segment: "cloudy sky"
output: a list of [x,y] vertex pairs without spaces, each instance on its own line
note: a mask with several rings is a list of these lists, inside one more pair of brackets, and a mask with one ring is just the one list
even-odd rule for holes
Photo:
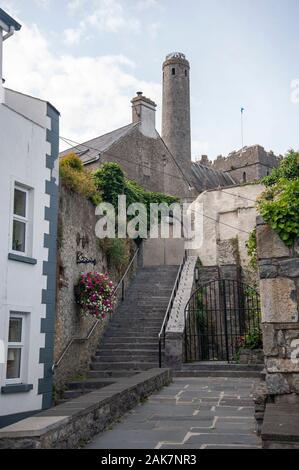
[[192,73],[191,94],[193,158],[206,153],[213,159],[220,154],[224,155],[241,147],[240,108],[244,106],[245,145],[260,144],[278,153],[285,153],[288,148],[298,148],[299,126],[299,0],[0,0],[0,6],[22,23],[22,30],[4,44],[4,74],[7,86],[51,101],[61,112],[61,135],[76,141],[84,141],[131,122],[130,100],[138,89],[158,103],[157,128],[161,126],[161,65],[167,53],[174,51],[184,52],[191,63]]

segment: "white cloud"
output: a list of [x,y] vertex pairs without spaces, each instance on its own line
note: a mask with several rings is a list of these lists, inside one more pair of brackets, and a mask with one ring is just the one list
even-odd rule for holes
[[38,6],[44,8],[48,8],[50,3],[50,0],[34,0],[37,5]]
[[137,9],[141,11],[147,10],[147,9],[160,6],[158,2],[158,0],[139,0],[137,3]]
[[78,29],[69,28],[63,31],[64,38],[64,42],[65,44],[70,46],[77,45],[80,41],[82,35],[82,31],[79,27]]
[[161,85],[156,83],[140,81],[134,74],[134,65],[126,56],[118,55],[91,57],[86,56],[78,57],[71,55],[54,55],[50,50],[48,42],[37,26],[29,27],[24,24],[22,30],[4,44],[4,72],[7,87],[50,101],[61,113],[61,135],[76,141],[83,141],[127,124],[131,121],[131,109],[130,100],[135,94],[137,90],[141,90],[160,105]]
[[82,13],[83,17],[79,28],[81,32],[91,28],[104,32],[113,33],[126,32],[139,33],[141,29],[141,24],[139,19],[134,15],[130,14],[125,4],[119,0],[93,0],[89,2],[85,0],[69,0],[67,7],[72,14],[78,13]]
[[79,10],[83,3],[85,3],[84,0],[69,0],[67,4],[67,9],[72,13],[74,13]]
[[123,30],[129,31],[137,33],[140,31],[140,24],[139,20],[135,17],[127,14],[126,10],[120,2],[116,0],[94,0],[94,6],[93,13],[85,18],[85,23],[95,27],[102,31],[115,33],[119,32]]

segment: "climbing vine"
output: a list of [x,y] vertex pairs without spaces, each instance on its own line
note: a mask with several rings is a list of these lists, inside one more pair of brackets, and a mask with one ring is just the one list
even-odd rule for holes
[[257,268],[257,243],[256,230],[256,226],[251,233],[250,232],[249,238],[246,244],[247,250],[248,255],[250,260],[249,263],[250,267],[254,270],[258,269]]
[[291,149],[281,162],[279,167],[273,171],[271,175],[261,180],[267,187],[257,202],[257,207],[259,212],[265,220],[280,237],[287,246],[292,246],[294,242],[299,236],[299,152],[295,152]]
[[257,203],[258,209],[264,219],[280,237],[287,246],[292,246],[294,242],[299,236],[299,178],[292,180],[282,179],[277,183],[265,190]]

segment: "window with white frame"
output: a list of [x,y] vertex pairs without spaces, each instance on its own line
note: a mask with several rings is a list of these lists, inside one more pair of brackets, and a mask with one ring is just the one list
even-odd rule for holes
[[25,341],[25,319],[26,315],[21,313],[11,311],[9,321],[8,341],[7,358],[6,381],[9,384],[21,383],[23,378],[23,369]]
[[12,239],[12,250],[18,253],[27,254],[28,250],[28,242],[29,220],[29,191],[21,186],[16,185],[14,189],[13,214]]

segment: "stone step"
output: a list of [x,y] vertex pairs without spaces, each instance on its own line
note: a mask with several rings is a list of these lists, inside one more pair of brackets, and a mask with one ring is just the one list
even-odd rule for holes
[[129,353],[124,353],[116,355],[106,355],[100,354],[102,355],[94,356],[92,359],[92,363],[111,363],[111,364],[123,362],[136,362],[136,361],[144,363],[149,362],[156,362],[156,367],[159,357],[158,352],[153,352],[153,354],[133,354],[133,355],[128,352]]
[[92,378],[105,379],[114,378],[116,381],[118,378],[129,377],[133,376],[138,372],[126,370],[127,371],[121,371],[107,370],[103,371],[97,370],[92,370],[88,373],[88,377]]
[[162,320],[158,321],[160,322],[152,323],[149,321],[143,320],[145,321],[139,320],[134,321],[136,322],[131,322],[129,323],[124,321],[121,323],[112,323],[108,326],[111,328],[115,328],[120,329],[120,328],[125,329],[135,330],[145,329],[147,330],[152,329],[154,330],[161,329]]
[[157,332],[148,332],[148,335],[146,331],[134,331],[123,331],[122,329],[118,330],[117,329],[115,330],[111,330],[107,331],[105,337],[110,339],[114,337],[115,338],[120,338],[118,339],[127,338],[134,338],[138,339],[142,338],[149,341],[156,340],[157,340],[160,330],[157,330]]
[[[126,357],[126,360],[123,362],[127,362],[127,358],[130,360],[135,360],[133,359],[137,357],[148,358],[152,358],[150,357],[156,358],[156,357],[158,353],[158,348],[150,350],[142,350],[132,349],[134,350],[128,349],[121,349],[114,351],[107,349],[99,351],[98,353],[94,355],[92,360],[96,360],[102,359],[106,361],[106,360],[111,358],[111,360],[117,357]],[[143,358],[142,361],[144,360]]]
[[63,395],[63,402],[76,398],[77,398],[88,393],[90,393],[95,390],[89,389],[79,389],[75,390],[66,390]]
[[128,318],[126,318],[114,319],[110,324],[110,326],[117,327],[133,327],[141,325],[142,326],[143,325],[147,328],[156,328],[161,327],[162,319],[164,317],[157,319],[152,319],[147,317],[143,318],[138,317],[133,319],[132,318],[128,316]]
[[132,370],[132,371],[136,370],[137,371],[147,370],[153,368],[157,368],[157,362],[121,362],[117,362],[113,363],[109,362],[103,363],[105,362],[100,362],[92,361],[90,366],[92,370],[99,370],[106,371],[104,370],[123,371]]
[[130,302],[135,302],[135,308],[137,308],[141,306],[154,307],[161,309],[166,306],[167,308],[168,301],[170,297],[170,293],[166,296],[153,297],[148,294],[144,294],[143,292],[143,294],[139,296],[135,295],[128,295],[125,300],[127,304],[132,303]]
[[188,363],[183,364],[182,370],[195,371],[199,370],[202,371],[222,370],[239,371],[257,371],[261,372],[264,366],[259,364],[255,365],[250,365],[233,363],[208,361],[206,362],[198,362]]
[[73,381],[67,384],[69,390],[81,390],[81,391],[86,389],[91,390],[96,389],[100,389],[113,384],[114,382],[110,380],[105,380],[97,378],[92,379],[89,378],[81,381]]
[[150,302],[150,297],[148,297],[148,300],[139,300],[137,304],[137,302],[133,304],[131,300],[127,302],[127,298],[123,303],[121,303],[116,311],[120,313],[127,312],[131,314],[138,314],[142,313],[149,314],[158,314],[165,309],[165,304],[167,309],[168,302],[164,301],[162,304],[159,302],[156,303]]
[[174,371],[173,374],[176,377],[193,377],[197,378],[202,377],[218,377],[241,378],[261,378],[261,372],[257,371],[248,371],[238,370],[234,371],[226,370],[201,370],[195,371],[189,370],[183,370],[181,371]]
[[148,312],[146,312],[142,310],[139,312],[132,312],[132,310],[130,310],[123,312],[118,311],[116,315],[114,315],[113,320],[123,320],[121,319],[130,320],[145,320],[150,319],[156,321],[158,321],[164,318],[166,311],[162,310],[159,312],[153,312],[150,308]]
[[143,335],[136,335],[131,337],[127,337],[126,335],[122,336],[121,334],[118,335],[106,336],[105,340],[100,345],[99,349],[101,349],[107,344],[122,343],[147,343],[145,342],[153,343],[157,343],[158,341],[158,335],[145,336]]
[[158,335],[161,329],[161,325],[160,327],[149,327],[140,325],[140,328],[137,324],[135,327],[125,327],[127,328],[121,327],[120,328],[111,325],[110,329],[109,327],[108,335],[112,333],[117,333],[121,332],[123,336],[124,335],[129,335],[144,334],[146,337],[148,334],[152,336],[157,335]]
[[55,407],[66,403],[70,400],[68,399],[59,399],[55,401],[55,405],[54,405]]
[[147,350],[158,350],[158,342],[156,341],[157,342],[148,343],[142,342],[138,343],[130,342],[113,342],[111,343],[105,342],[101,348],[96,351],[96,354],[102,351],[112,351],[116,350],[120,351],[135,350],[139,350],[143,348]]

